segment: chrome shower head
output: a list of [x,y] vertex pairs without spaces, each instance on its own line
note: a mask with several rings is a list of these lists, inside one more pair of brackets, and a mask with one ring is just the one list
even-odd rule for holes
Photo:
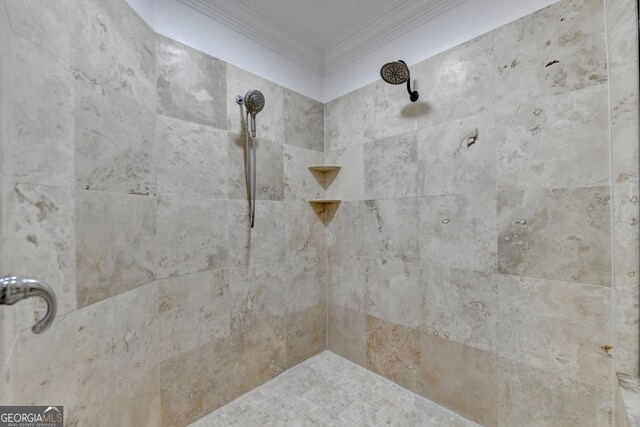
[[410,72],[408,66],[403,60],[397,60],[399,61],[390,62],[383,65],[380,71],[380,74],[383,80],[389,84],[398,85],[402,84],[406,82],[408,92],[410,96],[410,101],[415,102],[419,97],[418,91],[411,91]]
[[404,61],[397,61],[393,62],[390,62],[383,65],[380,71],[380,74],[383,80],[389,84],[398,85],[405,83],[409,78],[409,69]]
[[260,91],[256,90],[251,90],[246,93],[244,99],[244,103],[246,110],[254,116],[258,113],[264,108],[265,104],[265,100],[264,96]]

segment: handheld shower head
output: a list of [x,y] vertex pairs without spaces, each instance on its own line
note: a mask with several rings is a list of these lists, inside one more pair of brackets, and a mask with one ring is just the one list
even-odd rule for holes
[[254,138],[256,137],[256,125],[255,116],[264,108],[265,104],[265,100],[264,96],[260,91],[256,90],[251,90],[246,93],[244,100],[244,104],[247,112],[251,114],[251,131]]
[[389,84],[398,85],[402,84],[406,82],[408,92],[410,96],[410,101],[415,102],[419,97],[418,91],[412,91],[410,84],[410,73],[407,64],[401,60],[390,62],[383,65],[380,71],[380,74],[383,80]]

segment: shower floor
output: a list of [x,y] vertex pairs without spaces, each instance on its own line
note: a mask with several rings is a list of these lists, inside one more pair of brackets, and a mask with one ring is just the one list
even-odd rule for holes
[[191,427],[226,426],[424,426],[469,427],[478,425],[331,352],[326,351],[293,368],[193,423]]

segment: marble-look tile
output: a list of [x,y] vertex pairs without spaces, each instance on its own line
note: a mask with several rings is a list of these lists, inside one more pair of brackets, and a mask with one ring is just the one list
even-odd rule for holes
[[420,392],[420,334],[418,330],[383,320],[370,315],[366,317],[367,340],[366,356],[367,360],[367,368],[378,374],[399,384],[415,392]]
[[[639,178],[638,153],[638,139],[639,127],[638,120],[639,110],[638,65],[639,60],[636,13],[625,12],[610,29],[608,37],[610,109],[612,157],[611,162],[613,180],[617,183],[632,181],[637,182]],[[608,5],[612,3],[621,5],[628,4],[626,11],[634,11],[638,8],[628,0],[607,1]]]
[[234,398],[266,382],[284,371],[287,366],[287,340],[286,321],[282,319],[272,319],[272,320],[259,323],[251,328],[239,333],[233,334],[230,339],[230,348],[232,357],[229,369],[230,378],[226,387]]
[[419,171],[418,156],[419,135],[416,131],[376,141],[364,145],[364,172],[365,196],[370,199],[377,199],[407,197],[418,196],[420,192],[418,180]]
[[228,201],[218,200],[190,199],[174,198],[159,198],[157,205],[157,277],[163,278],[222,268],[229,265]]
[[[421,362],[422,394],[428,398],[447,407],[476,422],[486,426],[498,426],[498,357],[493,353],[484,351],[429,334],[422,333],[420,350]],[[507,425],[520,425],[516,422]]]
[[226,129],[227,104],[226,77],[226,63],[218,59],[161,35],[157,35],[156,40],[158,113],[167,116],[220,129]]
[[286,315],[287,290],[285,285],[287,276],[283,262],[272,262],[225,270],[225,278],[228,283],[230,312],[230,323],[231,333],[235,333],[255,327],[275,317],[282,317]]
[[81,17],[74,1],[64,0],[43,3],[36,0],[6,0],[2,6],[6,11],[8,20],[7,25],[16,33],[58,57],[68,64],[73,64],[75,47],[77,47],[76,28],[76,23]]
[[495,157],[496,139],[492,113],[486,113],[440,124],[420,130],[418,150],[419,180],[420,191],[425,195],[444,195],[495,191],[496,177],[495,167],[496,161]]
[[615,327],[615,353],[616,371],[633,375],[637,375],[638,369],[638,343],[640,334],[639,329],[640,318],[638,277],[640,277],[640,268],[638,256],[640,246],[638,225],[639,221],[639,192],[637,183],[630,182],[623,184],[615,184],[613,188],[614,192],[613,199],[614,203],[613,246],[615,255],[614,267]]
[[498,315],[497,325],[499,345],[498,350],[501,357],[526,364],[531,367],[571,378],[591,384],[608,387],[611,382],[612,372],[612,359],[601,347],[607,345],[612,345],[611,290],[607,288],[536,279],[497,275],[496,279],[498,286]]
[[327,174],[326,193],[327,198],[351,201],[365,199],[364,151],[364,144],[356,144],[343,149],[325,152],[325,164],[330,165],[341,166],[341,170],[335,175],[331,175]]
[[498,189],[504,191],[538,188],[559,188],[603,185],[609,183],[608,85],[604,84],[589,88],[531,102],[503,105],[496,114],[496,127],[498,136],[497,159],[497,173]]
[[226,67],[227,79],[227,90],[226,94],[227,112],[227,128],[229,132],[244,134],[245,126],[245,109],[236,103],[235,98],[238,94],[243,97],[249,90],[258,90],[265,96],[265,105],[262,111],[256,117],[256,128],[257,138],[277,142],[281,146],[284,140],[283,97],[283,88],[278,85],[228,63]]
[[[412,103],[409,99],[407,92],[401,87],[387,84],[380,79],[374,83],[367,85],[337,99],[325,104],[325,151],[344,149],[354,145],[386,138],[416,129],[419,118],[426,113],[427,108],[423,102]],[[410,67],[413,76],[416,67]]]
[[156,110],[156,74],[155,33],[123,0],[85,0],[74,6],[82,17],[77,22],[77,36],[78,47],[75,51],[74,65],[77,74],[92,82],[96,91],[111,90],[132,98],[152,111]]
[[507,426],[538,427],[567,426],[602,427],[611,425],[612,395],[610,388],[602,388],[561,377],[556,374],[532,369],[526,366],[500,359],[499,380],[499,424]]
[[365,306],[367,314],[410,328],[419,328],[422,308],[422,294],[420,282],[421,274],[421,265],[380,259],[367,261],[370,266],[369,273],[365,281]]
[[634,427],[640,424],[640,380],[637,376],[633,376],[624,374],[618,374],[617,378],[617,382],[614,386],[614,400],[615,404],[614,413],[616,418],[613,425],[616,427]]
[[156,182],[153,158],[154,152],[155,112],[117,91],[96,89],[91,82],[81,75],[77,77],[76,90],[77,103],[75,117],[75,174],[76,188],[82,190],[97,190],[129,194],[156,195]]
[[284,198],[287,200],[298,200],[319,199],[324,198],[325,191],[323,187],[324,183],[324,174],[314,174],[309,170],[309,166],[320,165],[324,164],[324,154],[320,152],[285,144],[283,152],[284,156]]
[[494,31],[495,46],[496,84],[495,88],[496,104],[516,104],[523,101],[542,98],[585,88],[607,82],[607,67],[605,45],[603,0],[562,0],[546,8],[504,26]]
[[364,246],[363,251],[365,256],[390,260],[395,260],[407,262],[419,262],[419,219],[420,199],[409,199],[370,200],[364,202]]
[[158,197],[176,197],[218,199],[227,199],[227,135],[225,131],[160,115],[158,115],[156,126],[156,155]]
[[[6,273],[29,275],[44,281],[54,290],[57,300],[57,315],[61,316],[76,308],[76,292],[74,198],[72,190],[56,187],[37,186],[26,184],[12,184],[2,181],[2,197],[0,201],[3,223],[0,229],[6,231],[2,236],[2,245],[6,248],[3,252],[2,267]],[[16,317],[16,325],[18,329],[30,328],[36,319],[42,318],[46,311],[46,304],[40,298],[30,298],[10,308]]]
[[230,335],[230,297],[229,286],[223,270],[211,271],[165,279],[158,281],[160,348],[160,355],[162,359],[177,356],[204,345],[212,341],[216,338],[222,338]]
[[325,226],[322,219],[322,215],[317,213],[313,206],[302,200],[300,201],[288,201],[284,203],[285,215],[285,221],[284,225],[285,233],[286,255],[292,257],[300,257],[323,254],[322,255],[326,254],[326,243]]
[[76,250],[77,300],[78,306],[85,306],[127,291],[136,287],[153,281],[155,276],[156,235],[155,198],[89,191],[76,191]]
[[[420,93],[419,102],[424,112],[418,118],[418,124],[419,128],[489,112],[493,107],[494,75],[493,48],[493,33],[488,33],[419,63],[412,74],[416,88]],[[464,134],[455,142],[459,143]]]
[[238,266],[243,266],[258,263],[279,260],[285,257],[284,224],[284,203],[273,201],[256,201],[254,229],[250,227],[250,213],[248,201],[233,200],[229,202],[229,221],[228,225],[229,241],[229,253],[231,264]]
[[71,67],[49,53],[21,37],[13,36],[10,42],[10,68],[3,69],[7,99],[3,104],[3,117],[3,155],[1,169],[4,175],[20,183],[38,184],[54,186],[72,186],[74,178],[74,126],[75,86]]
[[160,363],[161,379],[161,417],[162,425],[171,426],[184,425],[201,417],[225,404],[236,397],[229,388],[230,379],[230,367],[234,356],[230,352],[230,340],[226,338],[220,338],[173,358],[165,360]]
[[374,280],[373,276],[376,272],[375,260],[366,258],[362,258],[349,256],[343,257],[328,257],[328,294],[329,302],[343,307],[364,312],[366,307],[366,300],[365,295],[366,289],[370,280]]
[[330,258],[338,259],[345,256],[355,256],[362,255],[364,250],[364,202],[356,201],[357,202],[343,201],[340,205],[332,219],[327,225],[326,230],[326,235],[327,253]]
[[634,14],[628,12],[637,9],[637,2],[633,0],[605,0],[605,7],[607,30],[610,32],[618,27],[620,22],[626,18]]
[[420,215],[420,254],[423,261],[427,265],[438,264],[448,267],[490,272],[495,271],[497,258],[496,203],[496,197],[495,193],[458,195],[429,197],[423,199]]
[[328,349],[344,357],[361,366],[366,366],[366,314],[334,304],[330,304],[328,308]]
[[[256,164],[256,200],[283,200],[285,192],[284,161],[283,143],[259,138],[257,139]],[[248,200],[248,185],[246,171],[245,135],[228,132],[228,190],[230,199],[237,199]]]
[[284,143],[320,152],[324,152],[324,104],[299,94],[288,89],[283,89],[283,106],[284,128]]
[[287,348],[286,352],[287,364],[287,368],[290,368],[325,350],[326,348],[326,305],[320,304],[305,309],[287,317],[287,333],[286,342]]
[[610,187],[591,187],[585,188],[542,190],[532,190],[498,193],[498,272],[505,274],[606,286],[611,286],[610,201]]
[[13,402],[28,405],[38,405],[44,402],[56,402],[65,407],[66,424],[72,426],[97,425],[160,425],[160,372],[157,366],[158,342],[158,325],[156,320],[157,296],[155,284],[150,284],[119,295],[59,317],[54,325],[43,335],[34,335],[30,329],[21,332],[15,337],[8,362],[11,376],[8,387]]
[[287,315],[291,314],[325,303],[327,275],[326,259],[325,254],[305,257],[286,258],[286,268],[285,272],[286,276],[285,306]]
[[424,304],[421,330],[426,333],[441,337],[485,351],[496,352],[501,345],[498,340],[496,326],[498,310],[498,291],[494,275],[489,273],[457,269],[451,269],[430,264],[424,266],[422,281]]

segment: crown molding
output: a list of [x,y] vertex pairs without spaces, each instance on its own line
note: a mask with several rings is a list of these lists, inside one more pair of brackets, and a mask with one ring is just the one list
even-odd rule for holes
[[324,52],[324,73],[326,74],[334,72],[344,67],[414,29],[432,20],[467,1],[468,0],[396,0],[386,8],[358,23],[346,33],[339,36],[328,44]]
[[248,5],[244,0],[177,0],[182,3],[220,23],[235,30],[257,43],[320,75],[324,75],[337,71],[386,44],[467,1],[468,0],[392,0],[385,8],[357,23],[347,32],[338,36],[329,43],[321,53],[281,27],[270,14],[268,10]]
[[279,26],[268,16],[256,8],[250,7],[241,1],[215,0],[177,0],[181,3],[199,12],[224,25],[237,31],[248,38],[261,45],[322,76],[324,66],[322,52],[319,52]]

